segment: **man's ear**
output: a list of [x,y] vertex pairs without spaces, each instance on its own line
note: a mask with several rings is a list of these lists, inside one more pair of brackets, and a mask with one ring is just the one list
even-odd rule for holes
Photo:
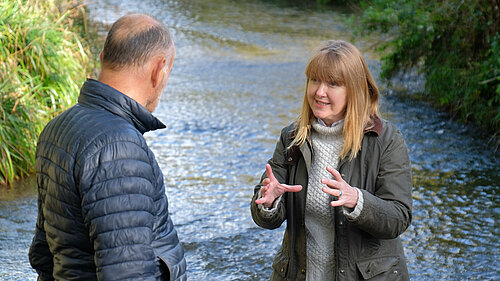
[[161,56],[162,57],[159,57],[154,60],[152,69],[151,76],[152,87],[155,88],[157,87],[159,83],[161,83],[163,79],[162,75],[162,71],[165,67],[167,61],[165,57]]
[[103,51],[101,51],[100,56],[100,61],[102,65],[103,57]]

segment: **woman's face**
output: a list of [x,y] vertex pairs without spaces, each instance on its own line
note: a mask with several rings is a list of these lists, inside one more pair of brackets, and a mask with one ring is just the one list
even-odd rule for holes
[[314,79],[310,79],[308,84],[307,93],[308,102],[315,117],[321,119],[330,127],[335,122],[344,119],[347,100],[347,94],[345,86],[338,86],[333,83],[322,82]]

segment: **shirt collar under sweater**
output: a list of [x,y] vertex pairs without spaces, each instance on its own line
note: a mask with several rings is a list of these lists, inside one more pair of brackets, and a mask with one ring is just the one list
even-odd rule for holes
[[148,131],[165,128],[166,127],[160,120],[155,117],[143,106],[131,98],[117,90],[99,81],[92,79],[88,79],[82,87],[78,99],[79,104],[93,108],[97,108],[104,109],[123,118],[132,124],[143,134]]
[[333,123],[331,126],[328,126],[322,119],[318,118],[317,117],[317,122],[321,125],[328,127],[335,127],[335,126],[340,124],[344,122],[344,119],[342,119]]

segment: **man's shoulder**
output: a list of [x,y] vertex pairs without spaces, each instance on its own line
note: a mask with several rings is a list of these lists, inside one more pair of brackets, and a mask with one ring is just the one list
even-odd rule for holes
[[61,147],[72,146],[79,146],[79,150],[85,149],[91,147],[97,149],[114,142],[132,142],[141,147],[147,146],[142,134],[130,123],[121,117],[105,110],[99,110],[86,107],[77,104],[62,113],[49,122],[40,136],[40,140],[52,143],[59,143],[56,145]]
[[106,110],[91,108],[77,104],[62,113],[51,121],[48,123],[56,126],[60,126],[64,124],[71,126],[75,126],[79,131],[86,132],[93,132],[98,133],[113,132],[117,133],[122,132],[125,134],[129,134],[131,132],[127,128],[133,129],[138,132],[132,124],[123,118]]
[[132,124],[121,117],[105,110],[93,110],[93,112],[84,112],[85,118],[81,118],[81,120],[87,120],[82,123],[80,123],[82,136],[89,142],[93,142],[99,144],[105,144],[115,142],[131,142],[136,143],[141,146],[145,146],[145,141],[142,135]]

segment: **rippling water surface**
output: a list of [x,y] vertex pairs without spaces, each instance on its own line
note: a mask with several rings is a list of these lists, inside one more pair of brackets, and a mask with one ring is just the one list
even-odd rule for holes
[[[323,12],[299,7],[279,6],[263,1],[197,0],[89,1],[90,18],[106,26],[128,12],[146,12],[159,18],[170,27],[176,46],[176,58],[170,80],[155,115],[167,124],[167,129],[145,134],[164,173],[171,213],[185,248],[190,280],[265,280],[270,276],[272,259],[281,242],[284,226],[272,231],[259,228],[252,221],[249,209],[253,188],[264,169],[265,162],[271,156],[281,128],[294,120],[300,108],[303,92],[305,64],[313,49],[322,41],[335,38],[350,40],[352,35],[344,24],[342,12]],[[500,168],[499,153],[494,151],[480,135],[480,130],[460,125],[426,105],[408,101],[388,87],[382,100],[384,117],[396,123],[406,137],[414,171],[414,217],[412,225],[403,236],[411,280],[499,280],[499,232],[496,224],[500,214],[499,202]],[[27,257],[36,218],[36,198],[33,179],[21,182],[16,190],[0,190],[0,280],[35,280],[36,276],[30,267]],[[358,40],[354,43],[363,50],[373,73],[378,74],[380,65],[369,49],[371,44]]]

